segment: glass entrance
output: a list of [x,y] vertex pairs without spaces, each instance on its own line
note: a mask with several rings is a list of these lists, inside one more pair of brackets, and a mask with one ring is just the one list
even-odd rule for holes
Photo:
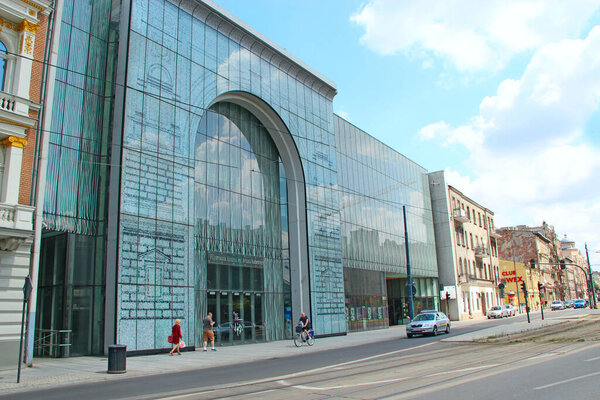
[[222,345],[228,345],[240,343],[249,343],[265,340],[264,336],[262,300],[264,295],[263,280],[263,269],[257,264],[250,266],[215,264],[209,264],[207,278],[207,301],[208,311],[213,313],[215,338],[215,342]]

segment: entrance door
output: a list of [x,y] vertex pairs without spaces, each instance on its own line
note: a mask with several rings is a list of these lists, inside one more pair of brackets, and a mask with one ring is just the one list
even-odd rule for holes
[[214,329],[216,342],[222,345],[230,345],[260,341],[264,341],[262,304],[263,290],[263,269],[244,266],[208,264],[207,295],[207,301],[208,311],[213,313],[215,324]]

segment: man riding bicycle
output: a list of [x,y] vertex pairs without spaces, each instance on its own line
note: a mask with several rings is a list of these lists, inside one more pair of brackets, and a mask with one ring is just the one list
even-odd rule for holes
[[306,339],[310,338],[310,334],[309,331],[311,328],[311,324],[309,319],[303,311],[299,320],[297,326],[301,327],[302,333],[303,331],[306,335]]

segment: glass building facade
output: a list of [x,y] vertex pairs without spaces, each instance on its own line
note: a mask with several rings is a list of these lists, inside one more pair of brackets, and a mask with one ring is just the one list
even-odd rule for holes
[[288,338],[301,310],[310,315],[317,334],[334,335],[356,330],[386,327],[397,320],[387,292],[398,289],[395,299],[402,303],[406,270],[401,204],[407,204],[413,271],[424,303],[437,305],[437,270],[426,171],[332,113],[336,86],[215,5],[193,0],[118,0],[92,1],[66,0],[63,7],[44,213],[43,257],[40,264],[40,306],[57,318],[38,318],[38,329],[72,329],[79,344],[73,347],[73,354],[99,354],[111,343],[125,343],[130,351],[147,351],[169,347],[166,340],[175,319],[179,317],[188,347],[200,344],[202,319],[210,310],[215,318],[217,341],[222,345]]
[[438,274],[427,171],[423,168],[336,115],[334,119],[336,140],[342,240],[342,252],[345,282],[346,314],[349,330],[366,330],[406,322],[409,316],[408,309],[406,255],[403,211],[401,207],[406,206],[407,229],[410,249],[411,273],[417,289],[415,296],[414,311],[437,308],[439,304],[437,285]]

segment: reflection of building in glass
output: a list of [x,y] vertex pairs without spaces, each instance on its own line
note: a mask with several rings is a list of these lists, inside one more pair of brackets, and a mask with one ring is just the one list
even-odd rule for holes
[[443,298],[443,307],[448,310],[451,319],[458,320],[485,316],[490,308],[503,303],[498,285],[501,283],[497,241],[500,236],[494,229],[494,213],[471,199],[455,188],[445,183],[444,171],[429,173],[429,185],[431,189],[432,204],[440,282],[443,292],[451,293],[448,299]]
[[[388,305],[406,303],[406,273],[402,205],[409,205],[408,224],[418,309],[438,307],[437,271],[427,171],[332,113],[335,85],[249,27],[228,18],[217,6],[189,0],[123,1],[98,0],[90,3],[67,0],[59,14],[61,30],[58,52],[44,212],[44,283],[56,280],[78,287],[81,300],[76,311],[62,295],[44,289],[46,303],[57,309],[63,306],[66,319],[37,321],[40,328],[73,329],[73,354],[98,354],[110,343],[126,343],[129,350],[145,351],[169,346],[165,340],[175,318],[180,318],[186,343],[192,347],[200,340],[202,317],[212,311],[217,323],[217,342],[231,344],[288,338],[301,311],[308,313],[318,335],[337,335],[352,330],[386,327],[407,318],[402,309],[391,318]],[[65,265],[88,273],[76,282],[73,275],[61,275]],[[129,22],[117,20],[120,15],[131,15]]]

